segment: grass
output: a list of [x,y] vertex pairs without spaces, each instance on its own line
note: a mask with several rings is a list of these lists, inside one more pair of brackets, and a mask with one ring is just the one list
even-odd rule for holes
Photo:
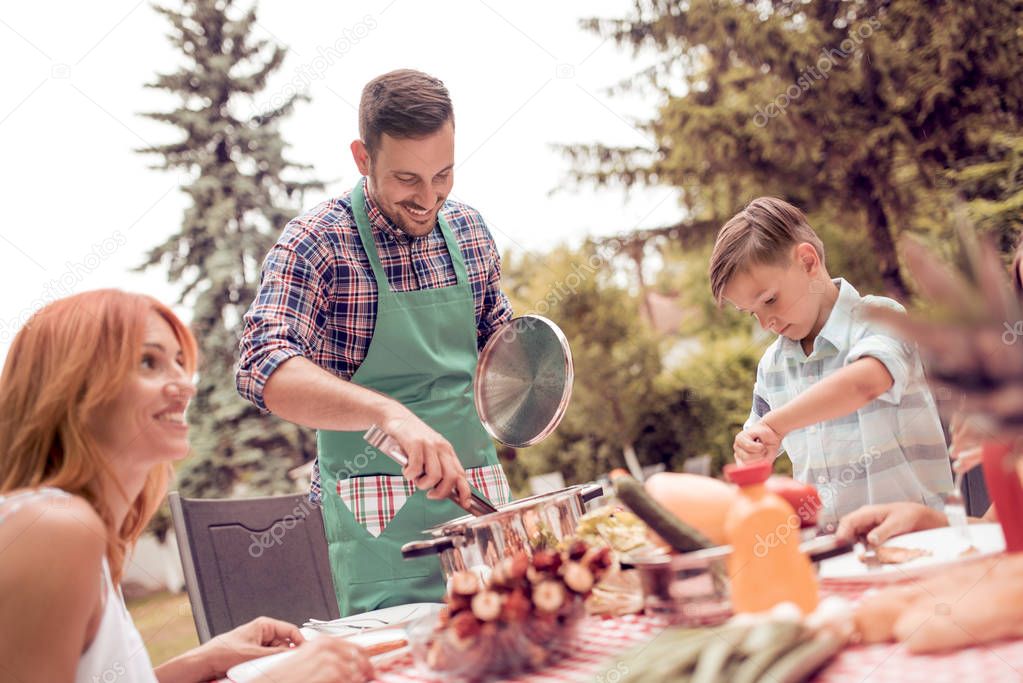
[[126,601],[128,608],[134,622],[142,637],[154,667],[198,645],[198,640],[187,594],[163,592]]

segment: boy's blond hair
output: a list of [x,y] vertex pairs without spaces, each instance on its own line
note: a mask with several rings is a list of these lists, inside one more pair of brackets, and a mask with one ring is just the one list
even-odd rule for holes
[[752,201],[721,228],[716,238],[710,262],[709,273],[712,293],[719,307],[723,302],[723,291],[733,277],[753,265],[781,265],[786,261],[793,246],[805,242],[811,244],[817,252],[822,263],[824,259],[823,243],[810,226],[804,214],[796,207],[776,197],[760,197]]

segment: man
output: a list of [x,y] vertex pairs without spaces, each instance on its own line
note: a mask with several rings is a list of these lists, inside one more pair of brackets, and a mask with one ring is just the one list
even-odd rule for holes
[[[511,317],[510,303],[500,289],[500,261],[492,236],[476,210],[447,198],[453,185],[454,117],[448,93],[442,82],[418,71],[402,70],[381,75],[365,86],[359,108],[360,139],[350,144],[353,157],[362,176],[352,191],[290,221],[263,264],[260,288],[245,320],[237,379],[239,393],[262,409],[318,431],[318,455],[311,495],[321,501],[336,592],[342,615],[411,602],[440,600],[444,587],[437,558],[402,560],[400,547],[427,528],[465,513],[446,497],[454,490],[460,500],[468,500],[470,482],[495,504],[509,501],[511,493],[492,444],[474,410],[472,385],[479,349],[494,331]],[[409,458],[404,470],[362,440],[362,433],[374,423],[396,439]]]

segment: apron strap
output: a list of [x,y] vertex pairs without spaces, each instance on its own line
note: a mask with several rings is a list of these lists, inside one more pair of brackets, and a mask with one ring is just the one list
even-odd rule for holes
[[[351,199],[353,212],[364,249],[369,259],[378,287],[378,297],[390,296],[392,292],[376,247],[367,211],[364,187],[365,178],[358,181],[351,193]],[[465,286],[469,280],[463,257],[446,220],[442,214],[438,213],[438,221],[456,276],[457,286]]]

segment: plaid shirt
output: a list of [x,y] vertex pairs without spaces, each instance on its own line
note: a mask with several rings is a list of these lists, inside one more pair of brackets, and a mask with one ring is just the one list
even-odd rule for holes
[[938,494],[952,490],[950,461],[935,402],[927,386],[917,349],[861,315],[866,305],[878,305],[903,310],[895,300],[874,296],[862,297],[847,281],[838,278],[839,296],[808,357],[798,342],[780,336],[766,351],[759,364],[748,428],[770,410],[779,408],[822,379],[860,358],[873,357],[885,365],[894,380],[890,390],[851,414],[793,431],[782,440],[782,447],[792,461],[794,478],[817,486],[822,499],[821,523],[835,523],[838,518],[866,504],[913,501],[936,507],[942,505]]
[[[260,287],[244,319],[236,381],[239,394],[268,413],[263,396],[266,380],[286,360],[301,355],[343,379],[351,379],[367,354],[374,330],[377,304],[377,286],[369,259],[361,243],[350,200],[350,193],[324,202],[289,222],[263,263]],[[441,208],[463,257],[475,302],[478,345],[481,349],[494,330],[513,316],[509,302],[500,288],[500,257],[492,237],[480,214],[473,208],[449,199]],[[456,285],[457,277],[442,234],[438,228],[422,238],[410,237],[384,216],[366,192],[366,206],[379,256],[392,291],[405,292]],[[314,468],[311,495],[316,500],[320,489],[318,468]]]

